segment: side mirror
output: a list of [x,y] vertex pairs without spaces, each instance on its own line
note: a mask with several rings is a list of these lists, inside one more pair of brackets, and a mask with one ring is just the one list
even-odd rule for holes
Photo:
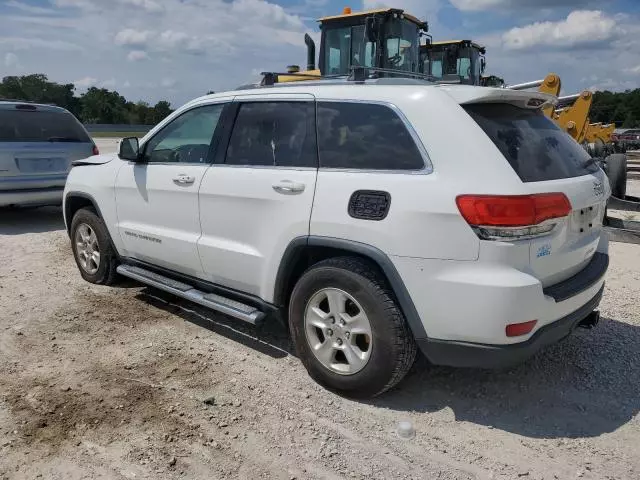
[[120,143],[119,148],[118,157],[124,160],[137,161],[140,159],[139,141],[137,137],[127,137],[122,139]]

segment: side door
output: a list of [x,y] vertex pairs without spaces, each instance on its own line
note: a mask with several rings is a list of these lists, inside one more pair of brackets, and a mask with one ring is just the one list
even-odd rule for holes
[[200,199],[202,236],[198,244],[200,255],[207,279],[217,284],[258,296],[267,301],[272,300],[275,276],[281,258],[290,241],[295,237],[308,235],[318,166],[314,98],[310,95],[295,95],[275,94],[271,95],[236,97],[233,106],[234,125],[225,142],[217,152],[215,163],[205,174],[200,191]]
[[197,242],[201,234],[199,215],[198,191],[205,173],[210,166],[215,145],[214,141],[216,130],[220,131],[219,118],[231,99],[226,102],[195,106],[178,115],[141,146],[142,158],[137,162],[129,162],[120,169],[116,180],[115,189],[119,231],[127,256],[182,273],[197,276],[202,275],[202,267],[197,248]]

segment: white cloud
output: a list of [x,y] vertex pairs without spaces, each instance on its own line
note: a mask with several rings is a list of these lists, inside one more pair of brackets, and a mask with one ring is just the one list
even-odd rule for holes
[[506,10],[538,9],[542,7],[584,7],[588,5],[598,4],[598,0],[449,0],[450,3],[460,11],[480,11],[492,9],[495,10],[499,9]]
[[175,79],[171,78],[163,78],[161,82],[161,86],[164,88],[172,88],[176,86],[177,82]]
[[55,11],[49,8],[46,8],[34,6],[15,0],[9,0],[5,2],[5,6],[9,7],[25,12],[32,14],[43,15],[49,15],[55,13]]
[[600,91],[604,90],[617,91],[622,91],[630,89],[638,88],[637,82],[632,81],[609,78],[603,78],[605,79],[600,79],[589,87],[588,90],[593,91]]
[[123,30],[122,30],[117,33],[114,40],[117,45],[126,46],[146,46],[153,34],[153,32],[147,30],[143,31],[128,28]]
[[632,74],[640,74],[640,65],[635,66],[630,68],[626,68],[625,67],[624,72]]
[[154,13],[159,13],[164,11],[164,7],[156,1],[152,0],[119,0],[121,4],[129,5],[141,8],[149,12]]
[[437,12],[442,6],[444,2],[440,0],[363,0],[363,9],[371,9],[383,7],[403,9],[407,13],[415,16],[423,20],[428,20],[430,24],[435,23]]
[[0,37],[0,46],[4,46],[16,50],[43,49],[48,50],[71,51],[83,50],[82,48],[75,44],[64,41],[52,39],[45,40],[40,38],[14,37]]
[[100,82],[99,86],[102,88],[111,89],[115,88],[115,87],[117,84],[116,80],[113,78],[110,79]]
[[123,85],[123,88],[130,88],[131,86],[131,84],[129,80],[126,80]]
[[11,52],[7,52],[4,58],[4,63],[5,67],[9,68],[16,67],[18,66],[19,62],[18,56],[15,53]]
[[132,62],[135,62],[148,59],[149,57],[147,53],[147,52],[140,50],[133,50],[127,55],[127,59]]
[[91,0],[53,0],[53,5],[64,8],[78,8],[88,10],[93,10],[96,8],[96,4]]
[[250,18],[254,17],[262,18],[265,23],[271,25],[278,27],[294,29],[303,29],[304,25],[299,16],[287,14],[282,6],[262,0],[235,0],[230,2],[232,15],[237,15],[241,18],[245,16]]
[[619,32],[616,20],[601,11],[576,10],[570,13],[565,20],[553,22],[538,22],[522,27],[515,27],[503,34],[503,41],[506,48],[516,50],[542,46],[561,48],[570,48],[582,45],[591,45],[595,43],[613,39]]
[[96,78],[90,77],[88,76],[81,79],[74,81],[73,83],[76,87],[77,88],[81,90],[85,90],[96,85],[97,85],[98,81]]
[[478,11],[498,7],[498,6],[503,7],[510,3],[508,0],[449,0],[451,4],[460,10],[465,11]]

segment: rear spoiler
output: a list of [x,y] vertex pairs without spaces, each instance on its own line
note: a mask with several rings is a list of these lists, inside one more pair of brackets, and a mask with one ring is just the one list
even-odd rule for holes
[[516,105],[523,108],[537,109],[551,105],[557,105],[558,98],[552,95],[534,91],[523,91],[499,88],[468,86],[450,86],[442,85],[438,87],[444,90],[455,100],[461,105],[481,103],[507,103]]

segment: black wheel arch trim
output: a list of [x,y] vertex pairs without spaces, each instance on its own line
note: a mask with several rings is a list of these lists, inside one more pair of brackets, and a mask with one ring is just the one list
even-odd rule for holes
[[83,192],[75,191],[70,191],[65,195],[64,202],[64,213],[66,221],[66,228],[69,235],[70,233],[72,218],[69,218],[67,214],[69,213],[67,210],[68,200],[73,197],[80,198],[90,201],[92,205],[95,209],[99,217],[105,219],[102,215],[99,207],[97,202],[94,197],[89,194]]
[[[71,239],[71,225],[73,218],[69,218],[67,210],[68,200],[73,197],[86,199],[91,203],[97,214],[104,222],[104,217],[102,214],[97,202],[94,197],[87,193],[76,191],[69,191],[65,196],[63,206],[64,204],[64,215],[67,232]],[[121,257],[111,237],[111,233],[105,223],[106,232],[113,252],[118,259]]]
[[350,252],[369,259],[377,265],[385,275],[416,340],[428,338],[422,322],[409,293],[399,273],[387,255],[379,249],[371,245],[359,242],[331,237],[313,236],[304,236],[293,239],[286,249],[281,260],[277,273],[274,289],[274,304],[284,306],[287,293],[286,290],[290,269],[307,247],[325,247],[338,249]]

